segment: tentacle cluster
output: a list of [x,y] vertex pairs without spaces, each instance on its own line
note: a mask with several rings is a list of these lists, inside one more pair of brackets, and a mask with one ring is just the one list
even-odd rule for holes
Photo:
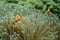
[[[35,9],[32,9],[26,8],[16,4],[11,4],[13,5],[9,4],[1,4],[0,9],[0,39],[3,40],[3,39],[6,40],[58,40],[59,37],[58,34],[59,33],[58,28],[60,27],[59,23],[60,25],[60,22],[58,18],[57,16],[56,18],[56,16],[52,14],[48,15],[47,14],[43,14],[39,11]],[[20,20],[16,22],[15,17],[17,15],[21,16],[21,19]]]

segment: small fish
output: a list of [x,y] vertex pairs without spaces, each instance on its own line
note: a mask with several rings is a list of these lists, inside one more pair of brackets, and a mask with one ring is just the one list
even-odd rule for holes
[[38,16],[37,12],[36,14],[33,15],[37,18]]
[[49,13],[51,12],[49,8],[45,13],[46,14],[51,14]]
[[16,14],[15,19],[16,22],[21,20],[21,16],[17,15]]

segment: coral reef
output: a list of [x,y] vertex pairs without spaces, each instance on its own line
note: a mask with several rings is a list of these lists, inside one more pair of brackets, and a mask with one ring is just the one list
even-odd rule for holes
[[[18,4],[11,4],[13,3],[9,4],[8,3],[4,4],[0,4],[0,40],[60,40],[59,38],[60,36],[60,24],[59,26],[60,22],[57,16],[51,13],[48,15],[47,13],[45,14],[41,13],[40,11],[36,9],[32,9],[25,7],[22,6]],[[17,17],[17,15],[18,15],[18,16]],[[17,19],[17,20],[16,21],[16,19]]]

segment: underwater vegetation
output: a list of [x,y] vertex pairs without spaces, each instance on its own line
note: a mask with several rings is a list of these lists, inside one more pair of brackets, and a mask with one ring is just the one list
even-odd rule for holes
[[50,12],[48,8],[48,12],[47,10],[45,13],[43,13],[40,11],[39,10],[30,8],[24,7],[18,4],[12,4],[14,3],[9,4],[8,3],[4,4],[0,4],[0,40],[60,40],[60,22],[58,17]]

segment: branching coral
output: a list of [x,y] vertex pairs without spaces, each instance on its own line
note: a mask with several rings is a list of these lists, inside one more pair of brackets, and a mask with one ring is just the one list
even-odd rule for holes
[[[60,27],[59,23],[60,24],[59,18],[58,20],[58,16],[57,18],[56,16],[52,14],[48,15],[49,14],[43,14],[39,11],[35,9],[31,9],[23,7],[17,4],[1,4],[0,9],[1,7],[0,12],[0,39],[3,40],[58,40],[59,36],[58,35],[59,31],[58,30]],[[21,18],[18,22],[18,19],[16,23],[15,19],[15,16],[18,16],[16,15],[21,16]]]

